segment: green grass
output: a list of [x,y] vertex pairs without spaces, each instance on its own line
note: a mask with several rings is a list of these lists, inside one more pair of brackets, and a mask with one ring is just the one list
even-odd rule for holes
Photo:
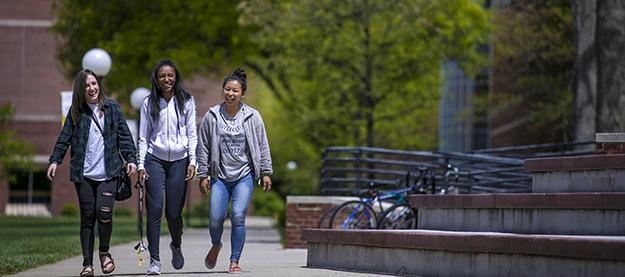
[[[14,217],[0,216],[0,276],[15,273],[40,266],[57,262],[70,257],[81,255],[81,250],[79,236],[79,215],[48,218],[26,217]],[[138,240],[136,217],[129,215],[123,215],[122,210],[116,210],[111,245],[115,245]],[[188,221],[184,216],[185,228],[207,228],[208,218],[206,210],[203,217],[191,216]],[[161,234],[168,234],[166,219],[162,217]],[[277,209],[270,209],[274,214],[276,210],[282,213],[282,223],[284,210]],[[98,248],[98,241],[96,237],[94,249]],[[283,226],[281,231],[283,237],[284,222],[277,227]],[[263,211],[259,207],[256,212]],[[205,202],[204,209],[208,208]],[[145,229],[145,217],[143,223]],[[144,241],[147,241],[144,233]],[[270,214],[260,214],[266,216]]]
[[[26,217],[11,217],[1,216],[0,221],[0,265],[0,275],[12,274],[32,268],[62,260],[77,255],[81,255],[81,251],[79,235],[79,216],[46,218]],[[113,234],[111,240],[112,245],[138,240],[138,236],[135,217],[125,216],[115,216]],[[95,250],[98,246],[98,241],[96,237]]]

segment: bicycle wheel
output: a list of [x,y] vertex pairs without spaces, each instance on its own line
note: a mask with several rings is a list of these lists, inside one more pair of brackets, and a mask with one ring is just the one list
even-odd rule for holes
[[330,223],[330,229],[372,229],[377,227],[377,217],[370,205],[362,201],[352,200],[354,201],[349,201],[338,206],[331,218]]
[[331,228],[330,221],[331,217],[334,213],[337,208],[337,205],[326,210],[321,217],[318,224],[318,228],[321,229]]
[[384,214],[381,220],[379,227],[381,229],[414,229],[416,225],[417,221],[417,213],[413,208],[406,204],[397,204],[388,209]]

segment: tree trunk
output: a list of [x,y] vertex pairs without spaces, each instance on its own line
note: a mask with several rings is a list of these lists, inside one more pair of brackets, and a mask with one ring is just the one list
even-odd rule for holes
[[625,132],[625,3],[621,0],[601,0],[597,2],[597,30],[596,34],[597,62],[599,66],[597,70],[598,75],[597,82],[597,122],[596,126],[597,132]]
[[625,132],[625,3],[621,0],[572,0],[572,6],[576,36],[576,48],[575,119],[575,140],[594,140],[594,132]]
[[596,5],[597,0],[572,0],[572,8],[576,40],[575,86],[574,87],[575,93],[574,116],[575,127],[574,134],[574,138],[579,141],[594,140],[596,113],[597,83],[597,65],[595,39],[596,19]]

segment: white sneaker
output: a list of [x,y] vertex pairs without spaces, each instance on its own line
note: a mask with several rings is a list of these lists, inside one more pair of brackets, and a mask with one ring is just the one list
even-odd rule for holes
[[160,275],[161,273],[161,268],[160,261],[152,260],[150,262],[150,266],[147,272],[147,275]]

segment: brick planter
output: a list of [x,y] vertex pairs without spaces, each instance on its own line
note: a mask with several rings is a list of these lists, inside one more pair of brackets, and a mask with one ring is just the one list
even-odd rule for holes
[[320,218],[327,210],[344,202],[358,198],[352,197],[322,196],[287,196],[286,221],[286,248],[306,248],[307,244],[306,242],[301,240],[302,229],[318,228]]

